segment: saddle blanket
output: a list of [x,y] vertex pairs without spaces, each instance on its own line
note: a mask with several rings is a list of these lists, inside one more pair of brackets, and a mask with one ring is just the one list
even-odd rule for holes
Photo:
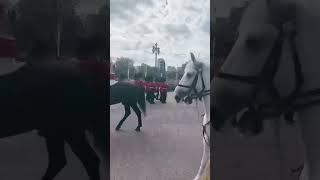
[[119,82],[115,80],[110,80],[110,86],[114,85]]

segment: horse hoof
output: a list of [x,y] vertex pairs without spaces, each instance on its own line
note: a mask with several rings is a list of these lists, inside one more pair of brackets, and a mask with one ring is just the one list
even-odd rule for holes
[[116,127],[115,130],[118,131],[120,130],[120,127]]
[[140,132],[140,128],[136,128],[135,131]]

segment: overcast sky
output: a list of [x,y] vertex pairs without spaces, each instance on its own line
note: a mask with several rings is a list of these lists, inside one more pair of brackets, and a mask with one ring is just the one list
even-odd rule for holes
[[113,62],[116,57],[128,57],[134,60],[136,66],[145,63],[154,66],[154,54],[152,54],[152,45],[157,42],[160,48],[160,53],[159,58],[164,58],[167,65],[176,66],[190,60],[190,52],[194,52],[196,59],[199,55],[201,61],[210,62],[210,0],[167,0],[168,4],[166,6],[166,0],[110,0],[110,7],[111,11],[110,16],[110,52]]

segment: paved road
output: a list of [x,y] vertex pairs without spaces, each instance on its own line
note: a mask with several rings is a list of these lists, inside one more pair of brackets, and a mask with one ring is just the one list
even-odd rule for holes
[[[38,136],[36,132],[32,132],[6,138],[0,140],[0,180],[40,180],[46,169],[47,165],[47,152],[45,148],[45,144],[44,139]],[[81,163],[72,152],[70,148],[66,145],[66,151],[68,164],[58,175],[55,180],[68,180],[72,179],[81,180],[87,180],[89,179]]]
[[124,114],[124,107],[121,105],[115,105],[110,108],[111,113],[110,145],[111,180],[192,180],[198,170],[202,154],[202,136],[201,123],[197,118],[197,113],[195,105],[178,104],[174,101],[172,92],[168,96],[168,100],[167,104],[162,104],[157,101],[156,104],[147,104],[147,116],[143,120],[143,127],[141,132],[135,132],[134,129],[137,125],[137,118],[135,114],[130,115],[127,120],[123,125],[122,130],[118,132],[114,130],[117,124]]
[[[265,129],[263,133],[256,137],[247,138],[239,136],[239,133],[230,128],[227,128],[225,133],[219,133],[214,136],[214,146],[212,154],[213,162],[213,179],[220,180],[257,180],[255,179],[264,180],[298,180],[298,174],[294,174],[290,173],[290,169],[299,167],[303,161],[302,160],[302,151],[298,137],[296,127],[292,126],[288,126],[285,122],[281,122],[280,127],[280,142],[276,136],[271,121],[265,123]],[[287,172],[280,176],[280,167],[284,167]]]

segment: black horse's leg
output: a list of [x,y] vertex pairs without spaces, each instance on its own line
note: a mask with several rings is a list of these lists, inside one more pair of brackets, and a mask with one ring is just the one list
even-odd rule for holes
[[49,162],[47,170],[45,174],[42,179],[43,180],[51,180],[63,169],[66,164],[66,160],[64,148],[64,141],[62,138],[56,137],[45,137],[46,141],[46,144],[48,152],[49,159],[48,160]]
[[74,132],[67,135],[70,135],[66,137],[66,140],[70,146],[72,150],[81,161],[85,168],[87,172],[90,179],[91,180],[100,180],[100,176],[99,169],[100,162],[99,158],[95,152],[90,145],[86,137],[84,132]]
[[138,118],[138,125],[136,129],[134,130],[139,131],[140,131],[141,126],[142,127],[141,112],[136,103],[135,103],[131,105],[132,108],[135,112]]
[[123,104],[125,108],[125,115],[124,116],[120,121],[116,127],[116,130],[119,130],[127,117],[131,114],[130,107],[128,104]]

